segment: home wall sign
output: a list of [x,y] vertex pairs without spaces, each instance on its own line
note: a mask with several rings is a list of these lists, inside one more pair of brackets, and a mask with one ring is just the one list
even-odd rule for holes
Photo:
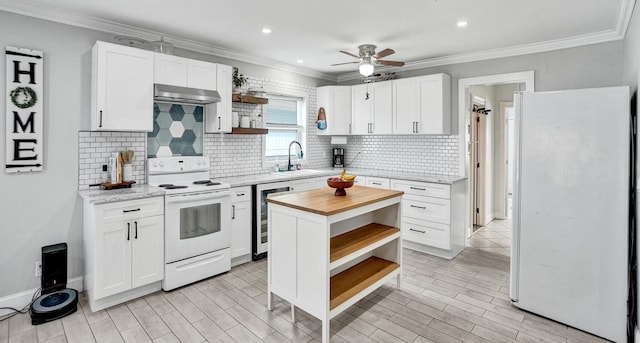
[[6,79],[6,160],[5,167],[7,173],[38,171],[43,171],[43,52],[29,49],[6,46]]

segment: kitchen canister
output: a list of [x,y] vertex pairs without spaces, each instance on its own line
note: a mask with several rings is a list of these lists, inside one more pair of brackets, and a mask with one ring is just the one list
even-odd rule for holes
[[232,127],[234,127],[236,128],[240,126],[240,120],[239,113],[237,112],[232,112]]
[[240,116],[240,127],[243,128],[249,128],[250,126],[250,117],[245,115],[246,116]]

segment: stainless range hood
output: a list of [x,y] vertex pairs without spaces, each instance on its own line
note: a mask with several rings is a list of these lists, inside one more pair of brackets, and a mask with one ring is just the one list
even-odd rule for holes
[[221,98],[220,94],[216,91],[207,90],[192,88],[160,84],[154,84],[154,100],[159,101],[203,104],[205,104],[220,102]]

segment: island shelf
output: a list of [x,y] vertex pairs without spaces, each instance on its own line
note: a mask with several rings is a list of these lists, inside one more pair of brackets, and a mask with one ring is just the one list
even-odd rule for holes
[[346,197],[336,197],[330,188],[295,193],[275,194],[267,199],[269,210],[269,240],[267,308],[271,311],[274,293],[291,304],[292,321],[297,307],[322,320],[322,342],[329,342],[330,335],[329,324],[330,320],[390,280],[396,278],[397,287],[401,288],[402,243],[401,228],[402,191],[386,190],[357,186],[353,186]]

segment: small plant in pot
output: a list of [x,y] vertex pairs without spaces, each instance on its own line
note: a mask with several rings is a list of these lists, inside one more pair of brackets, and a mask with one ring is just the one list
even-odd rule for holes
[[247,79],[243,74],[239,73],[239,71],[237,67],[233,67],[233,72],[232,76],[234,88],[233,91],[234,94],[238,94],[241,93],[241,88],[247,81]]

